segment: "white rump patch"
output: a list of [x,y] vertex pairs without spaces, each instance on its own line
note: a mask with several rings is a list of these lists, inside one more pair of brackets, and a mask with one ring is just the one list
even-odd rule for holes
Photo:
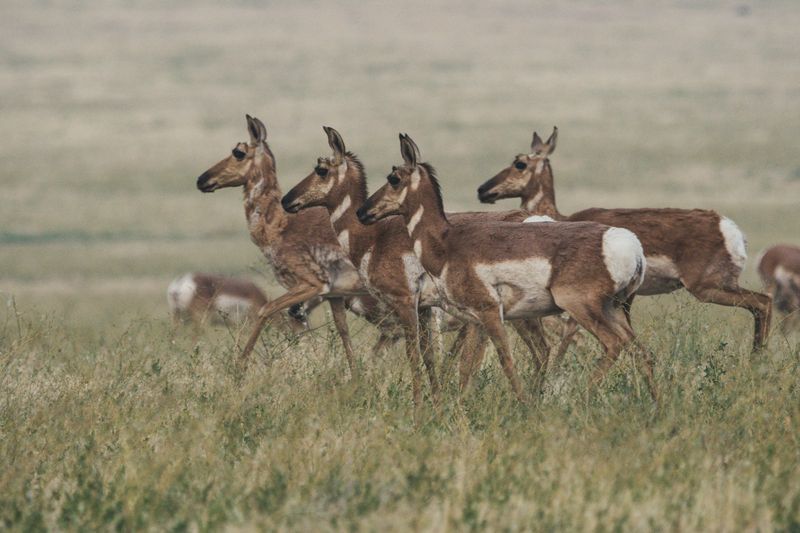
[[725,246],[734,265],[743,270],[747,259],[746,248],[746,241],[744,235],[735,223],[730,219],[726,217],[720,217],[719,227],[725,243]]
[[643,283],[646,266],[646,262],[643,250],[640,242],[634,233],[624,228],[610,227],[603,235],[602,253],[606,267],[615,285],[615,292],[627,287],[631,294]]
[[170,283],[167,290],[168,303],[171,312],[182,311],[187,311],[195,295],[197,286],[192,273],[188,273],[177,278]]
[[477,263],[474,268],[475,272],[494,299],[502,306],[505,319],[511,319],[544,312],[554,307],[554,303],[548,287],[552,271],[552,267],[548,258],[538,257],[530,257],[525,259],[492,263]]
[[420,205],[418,209],[414,214],[408,224],[407,228],[409,236],[412,236],[414,230],[420,221],[424,212],[424,206]]
[[333,224],[341,218],[344,214],[351,206],[352,203],[349,194],[343,200],[341,204],[331,213],[330,218],[331,224]]
[[556,222],[552,217],[545,215],[535,215],[527,217],[522,223],[545,223]]

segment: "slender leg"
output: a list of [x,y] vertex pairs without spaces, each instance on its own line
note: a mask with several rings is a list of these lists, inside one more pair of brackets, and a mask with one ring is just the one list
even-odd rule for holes
[[440,396],[440,383],[436,376],[435,367],[435,355],[432,344],[431,324],[432,318],[430,309],[418,311],[419,349],[428,375],[434,402],[438,403]]
[[487,337],[483,328],[476,324],[466,324],[466,336],[461,350],[460,365],[460,373],[459,388],[462,393],[469,385],[471,378],[480,367],[483,361],[487,347]]
[[567,322],[566,330],[559,344],[557,351],[553,360],[553,366],[556,367],[560,365],[567,350],[573,341],[575,335],[579,328],[578,323],[571,315]]
[[286,293],[280,297],[264,305],[258,312],[258,318],[252,333],[240,357],[240,361],[244,364],[246,364],[253,349],[264,326],[271,316],[275,313],[292,305],[303,301],[319,294],[321,288],[309,285],[296,285]]
[[533,357],[533,362],[536,366],[536,370],[541,370],[547,366],[547,355],[550,349],[545,338],[541,320],[537,318],[531,318],[523,320],[515,320],[512,324],[522,340],[525,344]]
[[517,397],[520,403],[526,404],[526,399],[524,395],[514,366],[507,334],[500,318],[499,310],[483,312],[480,317],[481,322],[495,345],[501,365],[514,393]]
[[649,391],[654,402],[659,403],[659,393],[655,382],[654,369],[654,361],[651,352],[636,339],[631,342],[636,352],[636,357],[637,365],[642,373],[643,373],[647,382]]
[[536,376],[534,386],[534,390],[539,391],[541,387],[548,367],[549,353],[549,348],[546,340],[544,336],[541,321],[539,317],[511,322],[513,326],[530,351],[536,370]]
[[622,305],[622,309],[624,313],[626,321],[628,326],[632,328],[631,315],[631,310],[632,304],[636,295],[634,292]]
[[399,305],[395,307],[395,311],[402,325],[404,333],[406,354],[411,368],[413,401],[414,405],[417,410],[421,407],[422,403],[421,378],[418,322],[416,316],[416,310],[411,306]]
[[347,323],[345,306],[343,298],[330,298],[329,303],[332,313],[335,326],[342,340],[348,365],[351,373],[351,377],[355,379],[359,378],[359,372],[356,363],[351,340]]
[[593,388],[603,381],[608,371],[618,358],[621,351],[628,346],[632,347],[635,351],[637,365],[644,374],[647,381],[650,393],[654,400],[658,402],[658,394],[654,378],[653,362],[650,352],[640,345],[636,339],[633,331],[628,324],[624,311],[620,308],[612,305],[606,305],[602,302],[589,302],[581,301],[580,297],[562,297],[562,301],[556,300],[559,307],[566,310],[579,324],[599,340],[605,351],[604,357],[598,363],[590,380],[590,388]]
[[695,286],[686,288],[702,302],[713,303],[720,305],[745,308],[753,314],[754,320],[753,352],[757,351],[766,346],[771,318],[771,298],[767,295],[738,287],[732,288]]
[[443,384],[446,384],[449,380],[454,363],[461,355],[467,334],[467,324],[463,324],[458,330],[455,338],[449,350],[445,350],[442,367],[440,375],[440,379]]

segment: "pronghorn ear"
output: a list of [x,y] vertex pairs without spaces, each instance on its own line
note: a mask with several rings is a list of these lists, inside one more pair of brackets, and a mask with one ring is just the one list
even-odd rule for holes
[[419,153],[417,146],[411,138],[406,134],[399,134],[401,149],[401,154],[406,165],[413,168],[417,166],[417,161]]
[[332,127],[323,126],[323,128],[328,137],[329,145],[333,151],[337,162],[341,162],[345,156],[346,151],[344,142],[340,134]]
[[546,142],[547,148],[547,153],[548,155],[553,153],[556,147],[558,134],[558,128],[554,125],[553,132]]
[[539,136],[537,132],[534,131],[531,146],[532,153],[542,153],[544,148],[544,144],[545,144]]
[[264,124],[260,119],[253,117],[252,119],[258,131],[257,140],[259,142],[264,142],[267,137],[267,132],[266,128]]
[[259,131],[258,127],[254,121],[253,117],[246,113],[246,118],[248,131],[250,138],[250,144],[256,144],[258,140],[259,135]]

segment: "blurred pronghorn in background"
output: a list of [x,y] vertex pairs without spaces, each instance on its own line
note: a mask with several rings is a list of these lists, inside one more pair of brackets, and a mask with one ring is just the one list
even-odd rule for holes
[[[238,322],[255,319],[259,309],[269,301],[263,291],[254,283],[248,280],[216,274],[189,272],[174,279],[168,286],[167,297],[170,313],[175,324],[188,321],[196,325],[231,321]],[[301,305],[292,310],[280,323],[295,331],[301,331],[307,327],[307,318],[306,309]]]
[[800,247],[791,245],[776,245],[764,250],[760,255],[757,262],[757,270],[767,292],[772,296],[775,309],[781,313],[787,315],[781,322],[782,329],[787,333],[792,326],[800,326]]

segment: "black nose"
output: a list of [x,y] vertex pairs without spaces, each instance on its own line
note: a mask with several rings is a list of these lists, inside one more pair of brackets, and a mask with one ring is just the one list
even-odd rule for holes
[[288,194],[282,198],[281,203],[284,210],[289,211],[289,207],[291,206],[291,199],[290,199]]
[[197,178],[196,185],[197,189],[203,192],[211,192],[214,188],[208,184],[210,177],[207,171]]
[[368,212],[370,208],[369,201],[357,210],[356,214],[359,222],[366,225],[375,222],[375,218]]
[[497,199],[498,195],[497,193],[490,192],[494,185],[491,179],[483,184],[478,188],[478,198],[480,202],[487,203],[493,203]]

